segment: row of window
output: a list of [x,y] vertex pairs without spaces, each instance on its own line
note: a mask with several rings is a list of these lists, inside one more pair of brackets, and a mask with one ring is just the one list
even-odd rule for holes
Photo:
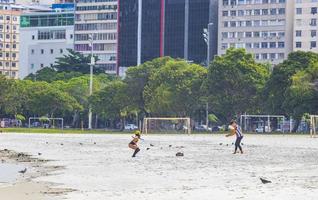
[[[43,54],[41,55],[45,54],[45,49],[40,49],[40,54]],[[36,54],[36,53],[35,49],[31,49],[31,53],[32,55]],[[54,51],[54,49],[50,49],[49,52],[50,54],[54,54],[55,49]],[[59,53],[62,54],[64,53],[64,49],[59,49]]]
[[[11,39],[16,40],[17,39],[17,35],[15,34],[10,35],[12,34],[5,34],[5,39],[9,39],[13,38]],[[4,38],[4,34],[1,34],[0,32],[0,39],[3,39]]]
[[[13,30],[17,30],[17,25],[15,25],[9,26],[11,25],[6,25],[6,30]],[[0,28],[0,30],[3,30],[4,27],[1,23]],[[13,29],[11,29],[11,28],[12,28]]]
[[[117,48],[116,44],[111,44],[99,43],[95,44],[97,43],[93,44],[93,50],[96,51],[116,51]],[[88,44],[75,44],[74,47],[75,51],[89,51],[91,50],[91,46]]]
[[258,27],[263,26],[261,27],[268,26],[281,26],[285,25],[285,19],[273,19],[271,20],[255,20],[237,21],[224,21],[223,24],[224,27]]
[[265,38],[272,39],[276,37],[279,39],[285,36],[285,32],[281,31],[276,32],[270,31],[256,31],[252,32],[246,31],[248,32],[222,32],[222,39],[233,38]]
[[13,53],[5,52],[7,53],[0,52],[0,58],[11,58],[9,57],[14,58],[18,57],[17,56],[17,53]]
[[0,67],[4,67],[8,68],[13,67],[11,68],[17,67],[17,62],[1,62],[0,60]]
[[[296,3],[299,4],[303,3],[303,0],[296,0]],[[314,3],[318,2],[318,0],[310,0],[310,2]],[[309,0],[304,0],[307,1],[308,1]],[[307,3],[309,2],[305,2]]]
[[116,64],[104,63],[106,64],[97,64],[96,67],[99,68],[104,69],[106,71],[116,71]]
[[111,12],[107,13],[94,13],[80,14],[76,14],[75,16],[75,20],[78,21],[85,21],[102,20],[116,20],[117,18],[117,12]]
[[0,16],[0,20],[5,20],[3,19],[7,20],[11,20],[12,19],[14,21],[18,21],[18,16],[13,16],[5,15],[7,16],[1,15]]
[[[318,9],[316,8],[318,7],[311,7],[310,10],[310,14],[314,14],[313,15],[317,14]],[[299,15],[303,14],[303,8],[296,8],[296,14]]]
[[[310,48],[312,49],[313,48],[317,48],[317,41],[310,41]],[[298,48],[302,48],[303,44],[303,42],[295,42],[295,47]]]
[[43,31],[39,30],[38,33],[38,40],[45,40],[62,39],[66,39],[66,30],[47,30]]
[[223,0],[223,4],[224,6],[231,5],[231,6],[236,5],[240,5],[257,4],[269,4],[284,3],[287,1],[285,0]]
[[92,3],[107,2],[116,2],[119,0],[76,0],[76,3]]
[[306,25],[313,26],[317,26],[317,19],[315,18],[311,18],[313,19],[309,19],[309,23],[308,20],[296,19],[296,26],[308,26]]
[[285,43],[283,42],[255,42],[253,43],[222,43],[221,45],[221,49],[224,50],[231,47],[238,48],[255,49],[263,49],[274,48],[278,48],[280,49],[285,48]]
[[254,54],[254,58],[257,60],[283,60],[285,58],[285,54],[283,53],[257,53],[258,54]]
[[117,30],[117,23],[91,23],[87,24],[76,24],[75,27],[75,31],[79,31],[94,30]]
[[[114,33],[97,33],[99,34],[95,33],[97,34],[93,34],[93,40],[116,40],[116,35],[118,34]],[[75,41],[88,41],[90,38],[89,34],[75,34]]]
[[83,11],[98,10],[117,10],[117,5],[96,5],[92,6],[77,6],[76,9],[78,11]]
[[7,77],[16,78],[17,74],[15,71],[0,71],[0,74],[7,76]]
[[285,13],[285,8],[273,8],[269,9],[257,9],[251,10],[253,9],[243,10],[224,10],[222,13],[223,16],[233,16],[231,17],[238,16],[249,16],[272,15],[284,15]]
[[11,49],[16,49],[17,48],[17,44],[13,43],[14,44],[9,43],[5,43],[4,45],[4,43],[0,43],[0,48],[1,50],[4,46],[6,49],[10,49],[11,46],[13,48]]
[[23,28],[26,27],[37,27],[56,26],[70,26],[74,25],[74,14],[72,13],[64,13],[64,14],[44,15],[27,15],[21,16],[20,22],[20,26]]
[[[302,37],[303,36],[303,32],[305,31],[300,30],[296,30],[295,32],[295,36],[298,37]],[[310,30],[310,36],[312,37],[316,37],[317,35],[317,30]]]

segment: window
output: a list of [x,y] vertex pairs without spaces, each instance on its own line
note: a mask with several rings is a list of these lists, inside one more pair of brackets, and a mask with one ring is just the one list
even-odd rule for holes
[[296,42],[296,48],[301,48],[302,47],[302,43],[300,42]]
[[63,54],[63,49],[60,49],[60,53]]
[[310,46],[310,48],[316,48],[317,46],[316,41],[311,41]]
[[301,26],[302,24],[302,20],[300,19],[296,19],[296,24],[297,26]]
[[278,59],[284,59],[284,53],[278,53]]
[[251,38],[252,36],[252,32],[246,32],[245,35],[246,38]]
[[272,15],[276,15],[277,14],[277,10],[274,8],[275,9],[270,9],[270,14]]
[[228,11],[223,11],[223,15],[222,13],[223,16],[228,16]]
[[221,45],[221,49],[224,50],[228,48],[228,44],[226,43],[222,43]]
[[302,13],[302,8],[296,8],[296,13],[297,15],[301,15]]
[[229,27],[228,21],[225,21],[224,23],[224,27]]
[[232,10],[231,12],[231,16],[236,16],[236,10]]
[[278,42],[278,48],[284,48],[285,47],[285,43],[283,42]]
[[279,16],[280,15],[284,15],[285,13],[285,8],[279,8],[278,11]]
[[296,37],[301,37],[302,35],[302,31],[300,30],[296,30]]
[[50,53],[53,54],[54,52],[54,50],[52,49],[50,49]]
[[317,7],[312,7],[311,10],[311,14],[317,14]]
[[224,39],[228,38],[228,32],[222,32],[222,38],[226,38]]
[[252,25],[252,21],[246,21],[246,27],[251,27]]
[[312,26],[317,26],[317,19],[311,19],[310,24]]
[[238,16],[244,16],[244,10],[238,10]]
[[268,43],[266,42],[262,42],[261,44],[261,48],[268,48]]
[[260,43],[254,43],[253,45],[255,49],[261,48],[260,47]]
[[32,40],[36,39],[35,38],[35,35],[32,35]]
[[255,20],[254,22],[254,26],[257,27],[259,27],[261,23],[261,21],[259,20]]
[[260,37],[260,32],[255,32],[254,31],[253,36],[256,38]]
[[250,16],[251,14],[252,16],[252,10],[246,10],[246,15]]
[[262,15],[268,15],[268,9],[262,9]]
[[35,52],[35,50],[33,49],[31,49],[31,54],[34,54]]
[[276,48],[276,42],[270,42],[270,48]]
[[41,49],[41,54],[44,54],[44,49]]
[[231,27],[236,27],[236,21],[231,21],[230,24]]
[[34,69],[34,64],[31,64],[31,69]]
[[267,60],[268,58],[268,57],[267,53],[262,53],[262,58],[263,60]]
[[302,2],[302,0],[296,0],[297,5],[298,4],[301,4]]
[[260,59],[260,55],[259,54],[255,54],[255,56],[254,56],[256,60],[259,60]]
[[10,20],[10,16],[6,16],[6,20]]
[[259,16],[261,12],[260,9],[255,9],[254,11],[254,15],[258,16],[258,14]]
[[274,53],[270,53],[270,59],[272,60],[276,59],[276,54]]
[[317,35],[317,31],[315,30],[311,30],[311,37],[316,37]]
[[246,43],[245,46],[245,48],[249,49],[252,48],[252,43]]
[[44,66],[44,64],[41,63],[40,66],[42,69]]

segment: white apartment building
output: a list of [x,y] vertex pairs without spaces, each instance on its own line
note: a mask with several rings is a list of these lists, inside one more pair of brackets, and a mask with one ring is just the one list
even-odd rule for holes
[[20,71],[19,78],[23,78],[32,73],[34,73],[42,68],[54,65],[57,57],[61,57],[67,53],[67,49],[73,49],[74,43],[74,12],[36,12],[34,13],[25,13],[21,16],[20,29]]
[[304,51],[312,51],[318,53],[318,38],[317,34],[318,30],[318,0],[295,0],[294,19],[294,29],[293,36],[294,34],[293,50],[295,51],[299,50]]
[[90,38],[93,37],[93,51],[94,55],[98,56],[98,60],[95,66],[104,69],[106,73],[116,74],[116,65],[117,43],[117,0],[77,0],[75,8],[75,16],[74,39],[74,50],[86,54],[91,54],[91,42]]
[[218,41],[218,55],[223,55],[227,51],[225,50],[231,47],[238,48],[244,48],[249,52],[253,53],[256,60],[260,62],[267,62],[274,65],[283,61],[293,49],[293,26],[294,0],[219,0]]

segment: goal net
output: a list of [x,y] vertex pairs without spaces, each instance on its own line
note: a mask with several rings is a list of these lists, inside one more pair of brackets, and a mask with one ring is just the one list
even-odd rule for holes
[[64,127],[64,119],[62,118],[57,118],[39,117],[31,117],[29,118],[28,127],[31,128],[37,128],[54,129],[63,129]]
[[318,115],[310,115],[310,133],[311,137],[316,137],[317,132],[318,128]]
[[190,126],[191,121],[190,118],[144,118],[143,125],[143,133],[147,134],[149,133],[168,134],[175,134],[182,133],[191,134],[191,124]]

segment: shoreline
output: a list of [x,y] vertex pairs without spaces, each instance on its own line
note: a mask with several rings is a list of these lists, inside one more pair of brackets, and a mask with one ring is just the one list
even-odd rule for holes
[[63,167],[46,165],[49,161],[44,159],[36,158],[32,156],[25,153],[20,153],[6,149],[0,150],[1,164],[13,164],[25,168],[27,172],[23,173],[17,172],[18,174],[16,179],[12,182],[6,182],[0,184],[0,193],[1,199],[20,200],[39,200],[54,199],[54,197],[62,196],[70,192],[75,191],[71,189],[59,188],[57,184],[52,183],[48,182],[35,181],[35,179],[44,176],[48,176],[52,173],[57,171],[63,169]]

